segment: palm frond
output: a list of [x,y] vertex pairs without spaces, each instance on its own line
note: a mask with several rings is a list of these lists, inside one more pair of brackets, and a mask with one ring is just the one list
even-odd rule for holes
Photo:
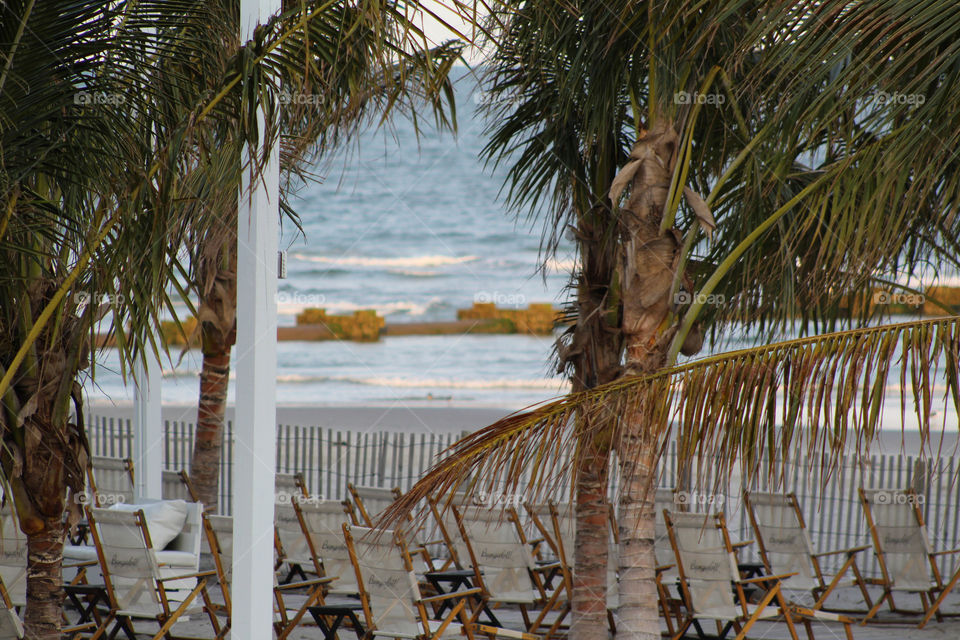
[[[723,479],[736,468],[747,479],[762,473],[777,480],[786,463],[808,452],[825,461],[824,483],[830,478],[831,467],[844,453],[864,454],[882,426],[881,421],[889,384],[899,384],[901,420],[905,419],[909,402],[924,443],[930,443],[937,427],[935,415],[950,407],[960,412],[960,318],[955,317],[857,329],[808,337],[711,356],[645,376],[633,376],[513,414],[456,442],[433,468],[384,516],[384,527],[416,508],[426,497],[451,496],[457,490],[517,493],[535,501],[574,484],[583,441],[597,434],[582,425],[617,425],[610,437],[616,455],[622,459],[639,455],[620,430],[630,417],[640,416],[648,434],[662,453],[670,439],[676,439],[680,470],[687,471],[695,459],[711,460],[710,472]],[[576,415],[587,415],[587,420],[573,420]]]

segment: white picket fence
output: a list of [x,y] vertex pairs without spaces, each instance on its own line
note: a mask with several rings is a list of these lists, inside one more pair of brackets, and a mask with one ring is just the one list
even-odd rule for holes
[[[880,455],[842,461],[825,484],[822,480],[825,467],[822,460],[802,456],[789,463],[784,484],[773,486],[762,476],[747,484],[754,490],[797,493],[816,550],[830,550],[870,543],[859,500],[857,487],[894,489],[915,488],[923,502],[922,508],[935,549],[950,549],[960,546],[960,488],[956,479],[960,468],[955,457],[946,457],[921,461],[911,456]],[[277,428],[276,470],[303,473],[312,492],[329,499],[345,499],[347,483],[385,487],[397,486],[406,492],[462,434],[411,433],[384,431],[360,433],[316,426],[280,424]],[[689,510],[704,511],[723,507],[732,534],[742,539],[754,538],[740,497],[745,484],[736,473],[718,489],[709,473],[700,487],[677,481],[676,448],[672,446],[661,461],[661,486],[682,489]],[[86,423],[92,455],[115,457],[131,457],[132,427],[130,419],[91,415]],[[164,461],[166,470],[189,469],[194,427],[193,422],[164,420]],[[232,423],[228,422],[221,463],[220,511],[231,513]],[[867,575],[879,575],[873,554],[862,554],[861,565]],[[950,571],[954,557],[944,556],[942,570]],[[839,563],[843,558],[829,558]]]

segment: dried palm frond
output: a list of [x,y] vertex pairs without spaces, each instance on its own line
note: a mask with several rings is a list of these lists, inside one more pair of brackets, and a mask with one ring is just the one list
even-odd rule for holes
[[[624,416],[640,413],[662,452],[671,438],[676,438],[680,467],[685,470],[695,458],[712,460],[711,476],[725,479],[735,467],[747,478],[763,473],[776,481],[786,462],[814,453],[824,462],[821,481],[830,479],[832,467],[843,454],[864,454],[878,432],[888,385],[898,365],[901,419],[906,419],[908,401],[912,402],[923,443],[931,443],[937,407],[960,409],[960,318],[954,317],[881,326],[813,336],[706,357],[647,376],[632,376],[517,413],[461,439],[383,518],[384,527],[410,512],[426,497],[451,495],[457,490],[518,493],[535,501],[574,482],[581,440],[593,435],[576,424],[621,425]],[[630,457],[637,452],[618,448],[619,425],[611,436],[618,457]],[[589,417],[585,421],[573,420],[578,413]]]

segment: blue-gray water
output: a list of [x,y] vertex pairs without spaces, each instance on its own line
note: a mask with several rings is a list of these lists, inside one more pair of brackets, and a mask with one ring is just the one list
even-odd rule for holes
[[[316,169],[327,177],[300,190],[294,201],[306,235],[297,237],[286,223],[281,244],[288,252],[288,278],[280,283],[278,302],[280,324],[291,325],[297,312],[308,307],[322,307],[337,315],[371,307],[392,322],[455,319],[456,309],[468,307],[475,301],[494,302],[501,306],[524,306],[533,302],[561,303],[574,258],[569,245],[562,245],[557,255],[549,257],[546,279],[538,273],[541,226],[509,215],[498,196],[504,175],[484,167],[478,157],[484,143],[483,124],[473,111],[482,98],[473,79],[467,75],[457,82],[459,129],[457,136],[425,128],[418,140],[408,121],[399,118],[391,129],[363,133],[359,145],[335,155]],[[387,338],[375,343],[329,342],[305,343],[282,342],[278,346],[278,402],[287,404],[366,403],[467,404],[517,408],[561,394],[567,388],[550,366],[551,338],[520,336],[421,336]],[[197,401],[199,356],[191,351],[177,366],[164,364],[163,402],[190,404]],[[119,377],[116,352],[104,352],[93,383],[86,384],[91,400],[129,401],[132,396]],[[899,372],[889,379],[886,426],[899,426]],[[747,335],[726,345],[735,348],[751,342]],[[956,414],[949,413],[946,422],[956,428]]]
[[[418,141],[410,122],[398,118],[390,130],[366,131],[358,144],[326,160],[318,169],[327,176],[322,184],[311,184],[300,190],[294,203],[303,223],[304,236],[295,236],[287,223],[281,244],[288,252],[288,278],[280,282],[278,301],[279,323],[291,326],[296,313],[307,307],[322,307],[337,315],[371,307],[392,322],[456,319],[456,311],[478,301],[516,307],[538,302],[560,303],[573,256],[565,246],[553,260],[546,281],[538,272],[541,226],[511,217],[497,197],[504,175],[485,169],[478,156],[483,145],[482,122],[473,113],[480,99],[471,76],[457,82],[459,129],[456,136],[425,128]],[[299,403],[362,402],[449,402],[519,407],[563,392],[563,382],[548,367],[552,340],[527,336],[434,336],[389,338],[373,344],[335,342],[278,344],[278,401]],[[165,364],[164,402],[196,402],[199,358],[191,352],[176,369]],[[130,399],[117,374],[116,353],[106,352],[96,376],[100,391],[91,391],[91,398]]]

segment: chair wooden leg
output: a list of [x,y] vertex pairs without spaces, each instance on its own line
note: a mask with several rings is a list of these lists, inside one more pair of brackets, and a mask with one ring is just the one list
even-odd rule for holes
[[931,617],[935,614],[939,615],[939,610],[942,603],[946,597],[960,581],[960,569],[958,569],[947,584],[943,586],[938,597],[930,607],[926,613],[918,628],[922,629],[929,621]]
[[883,604],[885,600],[890,599],[892,600],[889,590],[885,590],[884,594],[881,597],[868,612],[864,619],[860,623],[861,626],[866,625],[869,620],[876,615],[879,610]]
[[856,578],[858,586],[860,590],[868,609],[872,609],[873,603],[866,586],[866,582],[860,572],[856,562],[852,566],[852,570]]
[[93,636],[92,635],[91,640],[99,640],[103,635],[109,626],[113,621],[115,617],[115,613],[111,611],[104,620],[101,621]]
[[687,630],[694,621],[692,614],[685,619],[684,619],[677,633],[672,638],[672,640],[680,640],[685,634]]
[[445,618],[437,629],[431,635],[430,640],[436,640],[442,636],[447,627],[451,624],[452,620],[460,614],[464,607],[464,601],[460,600],[452,609],[450,613]]
[[855,562],[855,556],[849,556],[844,564],[836,574],[834,578],[818,598],[812,608],[815,610],[821,609],[826,599],[834,590],[846,573]]
[[154,637],[154,640],[158,640],[162,637],[165,636],[180,617],[189,607],[198,594],[206,588],[206,579],[201,579],[196,586],[186,597],[176,609],[167,616],[161,628]]

